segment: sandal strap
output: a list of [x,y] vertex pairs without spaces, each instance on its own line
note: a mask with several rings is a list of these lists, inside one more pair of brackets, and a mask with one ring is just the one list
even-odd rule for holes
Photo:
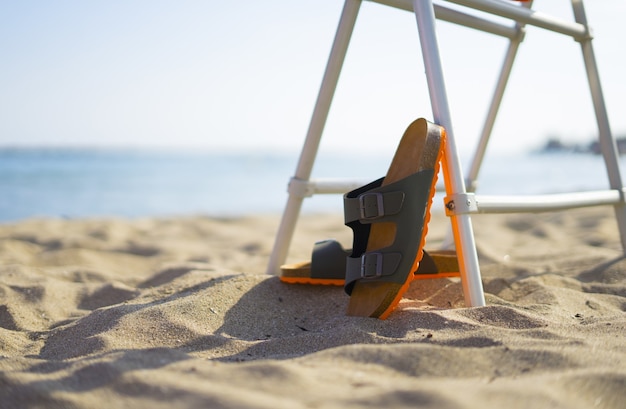
[[311,278],[322,279],[345,279],[346,259],[351,251],[344,250],[340,243],[332,239],[328,239],[316,242],[312,253],[311,266]]
[[[421,243],[425,214],[430,198],[430,191],[434,174],[431,168],[413,174],[394,183],[382,186],[383,178],[345,194],[344,199],[346,225],[353,230],[353,252],[347,259],[346,271],[345,292],[350,294],[356,280],[405,283],[407,275],[412,273],[411,268]],[[396,237],[390,246],[370,252],[366,251],[367,243],[371,224],[384,222],[396,224]],[[361,203],[367,203],[373,208],[362,211]],[[356,207],[358,206],[358,217]]]
[[392,275],[396,270],[403,256],[399,253],[386,253],[375,251],[362,254],[360,258],[348,257],[346,267],[346,279],[352,281],[359,279],[366,279]]
[[357,190],[355,197],[344,196],[344,220],[345,224],[357,221],[361,223],[371,223],[382,218],[396,214],[401,210],[405,195],[404,191],[397,191],[381,192],[374,190],[382,185],[384,178],[381,178]]

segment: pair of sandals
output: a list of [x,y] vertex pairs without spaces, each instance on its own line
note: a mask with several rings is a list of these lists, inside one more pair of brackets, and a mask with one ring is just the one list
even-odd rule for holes
[[282,266],[280,279],[285,283],[343,285],[346,292],[350,297],[347,314],[354,316],[366,316],[385,319],[397,306],[413,279],[420,278],[434,278],[459,276],[458,262],[454,251],[435,251],[428,253],[423,250],[432,201],[445,142],[445,129],[424,119],[418,119],[409,125],[400,142],[386,176],[344,195],[344,223],[353,230],[353,248],[345,251],[335,240],[326,240],[315,244],[311,261]]

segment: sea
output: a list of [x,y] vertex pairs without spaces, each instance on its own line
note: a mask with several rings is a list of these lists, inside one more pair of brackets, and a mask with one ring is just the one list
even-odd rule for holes
[[[0,148],[0,223],[10,223],[29,218],[93,218],[108,217],[133,218],[202,215],[220,217],[235,217],[260,214],[280,214],[286,205],[288,180],[294,175],[299,153],[181,151],[173,150],[69,148]],[[607,173],[602,157],[587,153],[541,153],[522,152],[514,154],[486,155],[478,179],[477,193],[513,195],[574,192],[605,189],[609,186]],[[384,176],[390,161],[390,157],[373,153],[347,155],[335,152],[322,152],[317,157],[311,178],[347,179],[367,182]],[[304,200],[302,213],[342,212],[342,194],[319,194]],[[621,174],[626,177],[626,157],[620,157]],[[436,197],[434,207],[441,207],[443,200]],[[465,167],[470,162],[461,160]]]

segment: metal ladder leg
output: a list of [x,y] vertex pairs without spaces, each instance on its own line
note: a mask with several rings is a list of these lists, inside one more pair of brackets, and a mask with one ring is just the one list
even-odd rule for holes
[[[477,185],[478,176],[488,144],[504,94],[512,69],[519,47],[525,36],[524,24],[516,23],[517,36],[510,40],[504,60],[496,86],[480,137],[479,141],[470,166],[466,180],[468,191],[475,192]],[[527,2],[526,7],[530,8],[532,2]]]
[[[519,47],[525,36],[524,24],[517,23],[515,27],[517,31],[517,35],[509,40],[509,43],[492,98],[476,149],[472,158],[466,179],[466,187],[468,192],[475,192],[478,185],[478,175],[480,171],[497,116],[512,69]],[[442,245],[443,248],[451,248],[454,244],[454,239],[450,233],[446,237]],[[525,7],[530,7],[532,2],[528,2]]]
[[[601,150],[605,163],[607,169],[610,187],[621,191],[623,197],[624,193],[620,173],[617,148],[610,127],[597,67],[595,56],[592,45],[592,37],[590,32],[588,36],[580,41],[588,80],[597,122],[599,133],[599,139]],[[614,206],[622,247],[626,255],[626,207],[622,202]],[[584,25],[588,30],[588,24],[584,7],[582,0],[572,0],[572,5],[576,22]]]
[[[301,181],[309,181],[331,104],[345,57],[361,4],[361,0],[346,0],[344,6],[322,82],[311,120],[295,173],[294,179]],[[267,268],[267,274],[278,274],[281,266],[285,261],[295,229],[304,198],[302,194],[289,188],[289,196],[276,237],[274,245]]]
[[[413,7],[417,22],[432,108],[435,122],[441,125],[445,128],[447,136],[443,166],[447,196],[456,195],[460,197],[466,194],[465,184],[463,179],[460,162],[455,142],[440,58],[435,28],[435,15],[432,0],[413,0]],[[484,306],[485,302],[471,221],[469,213],[451,215],[450,217],[458,255],[465,301],[466,306]]]

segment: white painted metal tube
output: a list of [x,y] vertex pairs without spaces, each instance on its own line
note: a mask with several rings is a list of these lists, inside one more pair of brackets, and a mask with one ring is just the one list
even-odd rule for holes
[[555,32],[571,36],[577,40],[581,40],[589,36],[588,30],[583,24],[570,22],[555,18],[547,14],[525,8],[508,2],[497,0],[447,0],[447,1],[502,17],[512,19],[521,23],[527,24],[539,27]]
[[[496,35],[508,38],[514,38],[517,34],[515,27],[472,15],[440,5],[434,3],[435,16],[438,19]],[[412,0],[370,0],[370,1],[402,10],[413,12]]]
[[[360,7],[362,0],[346,0],[320,89],[309,127],[296,170],[295,177],[301,180],[309,180],[319,146],[322,134],[328,115],[341,70]],[[302,206],[304,197],[298,195],[290,194],[277,232],[273,249],[268,262],[267,273],[275,275],[280,272],[280,266],[285,262]]]
[[342,68],[361,4],[361,0],[346,0],[344,6],[324,75],[305,141],[298,164],[295,176],[302,179],[309,179],[329,112]]
[[516,28],[517,36],[511,39],[506,54],[492,98],[479,140],[467,177],[467,189],[472,192],[476,191],[478,176],[495,123],[496,119],[513,66],[520,45],[524,37],[524,25],[517,23]]
[[503,37],[511,39],[517,36],[518,32],[514,26],[504,24],[487,19],[435,4],[434,6],[436,18],[452,23]]
[[355,180],[334,178],[312,179],[307,181],[295,178],[292,178],[289,183],[288,192],[292,195],[300,197],[310,197],[317,194],[343,194],[360,187],[370,182],[369,180]]
[[[434,9],[430,0],[413,0],[413,7],[416,18],[426,73],[429,92],[435,122],[441,125],[446,129],[447,137],[444,158],[444,173],[446,177],[446,189],[448,194],[466,193],[458,153],[456,149],[439,51],[436,35]],[[486,305],[483,291],[471,220],[468,214],[450,216],[453,233],[457,246],[464,296],[466,305],[473,307]]]
[[351,181],[347,180],[321,179],[314,179],[312,181],[314,192],[314,194],[320,193],[321,194],[344,194],[348,192],[363,186],[372,181],[368,180],[361,180],[359,181],[355,180]]
[[607,190],[603,191],[594,191],[570,193],[538,195],[521,196],[485,195],[476,195],[475,198],[478,210],[477,213],[487,214],[496,213],[532,213],[563,210],[584,207],[607,205],[612,205],[624,203],[624,192],[619,190]]
[[[599,132],[599,141],[609,180],[611,189],[622,189],[623,184],[620,173],[618,151],[615,140],[612,134],[607,113],[597,65],[591,39],[590,37],[580,42],[596,118]],[[622,247],[626,255],[626,206],[622,203],[614,208],[619,230]],[[575,18],[577,22],[587,27],[588,25],[586,14],[582,0],[572,0],[572,5]]]

